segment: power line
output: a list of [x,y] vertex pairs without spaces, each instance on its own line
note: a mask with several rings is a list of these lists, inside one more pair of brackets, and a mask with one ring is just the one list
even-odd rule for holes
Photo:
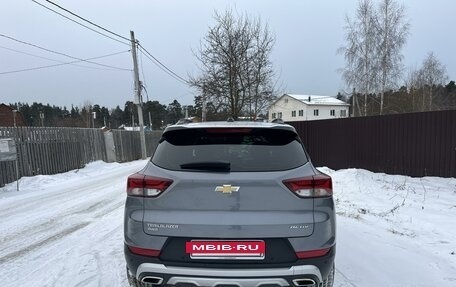
[[48,49],[34,44],[19,40],[9,36],[0,33],[0,37],[2,37],[18,42],[22,44],[31,46],[48,52],[60,55],[71,58],[77,60],[86,62],[92,64],[110,68],[115,69],[127,71],[131,71],[131,69],[127,69],[108,65],[103,64],[86,60],[63,53]]
[[[155,65],[174,78],[179,81],[183,83],[188,85],[189,83],[187,80],[177,74],[165,65],[148,51],[144,47],[138,43],[138,47],[143,54],[146,53],[145,56],[149,58]],[[44,0],[47,2],[72,15],[100,29],[118,37],[131,43],[131,40],[127,38],[101,26],[63,7],[49,0]],[[35,0],[31,0],[35,3],[60,15],[82,26],[109,38],[114,39],[108,36],[82,24],[40,3]],[[126,44],[125,42],[113,39],[124,44]]]
[[71,17],[66,16],[59,12],[40,3],[34,0],[31,1],[35,3],[38,5],[55,13],[77,24],[90,30],[103,36],[118,42],[123,44],[126,45],[130,45],[130,43],[126,43],[122,41],[110,36],[100,32],[94,29],[75,20],[70,18]]
[[152,62],[158,67],[172,77],[181,82],[188,85],[189,83],[187,80],[177,74],[165,65],[155,57],[140,44],[138,44],[141,53],[145,53],[144,55]]
[[109,33],[125,40],[129,42],[130,42],[130,39],[127,38],[111,31],[99,25],[98,25],[91,21],[84,18],[57,4],[51,1],[47,0],[44,0],[47,2],[70,14],[92,25]]
[[97,59],[104,58],[116,55],[123,53],[130,52],[128,51],[122,51],[124,52],[119,52],[106,55],[102,56],[94,57],[86,59],[84,59],[68,62],[51,65],[36,67],[23,69],[10,71],[2,72],[0,72],[0,75],[7,74],[9,74],[21,72],[30,71],[42,69],[49,68],[66,65],[72,64],[80,62],[87,62],[88,60],[92,60]]
[[[60,63],[66,63],[66,62],[58,60],[45,57],[22,51],[2,46],[0,46],[1,49],[3,49],[14,52],[30,56],[42,59]],[[113,69],[104,68],[100,68],[96,67],[88,66],[73,64],[75,66],[92,69],[103,70],[111,70]],[[127,52],[129,52],[128,50]]]

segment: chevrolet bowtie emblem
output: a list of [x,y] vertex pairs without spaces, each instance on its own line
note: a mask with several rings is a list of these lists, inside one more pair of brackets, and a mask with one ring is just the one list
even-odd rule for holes
[[224,194],[232,194],[230,193],[239,191],[240,187],[238,186],[225,185],[221,186],[217,186],[214,191],[221,192]]

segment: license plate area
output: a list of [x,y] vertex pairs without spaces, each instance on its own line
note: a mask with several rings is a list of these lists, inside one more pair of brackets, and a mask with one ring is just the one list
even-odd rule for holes
[[209,259],[232,260],[264,260],[266,247],[264,240],[192,240],[187,242],[186,243],[186,253],[189,254],[191,259]]

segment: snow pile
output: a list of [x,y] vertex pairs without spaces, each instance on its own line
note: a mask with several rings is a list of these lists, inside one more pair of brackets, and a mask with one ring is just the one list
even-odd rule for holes
[[[37,192],[41,190],[45,190],[51,187],[58,185],[63,182],[69,183],[74,182],[79,182],[87,178],[103,175],[119,168],[122,165],[118,163],[106,163],[102,161],[97,161],[86,164],[84,168],[70,171],[68,172],[52,175],[39,175],[27,177],[22,177],[19,181],[19,185],[21,193],[33,192]],[[0,188],[0,198],[6,197],[10,195],[9,192],[16,192],[16,182],[5,184],[4,188]]]
[[338,217],[338,243],[337,268],[342,281],[344,275],[356,286],[456,286],[456,179],[430,177],[418,178],[369,172],[361,169],[351,169],[336,171],[325,168],[319,169],[333,177],[334,195]]

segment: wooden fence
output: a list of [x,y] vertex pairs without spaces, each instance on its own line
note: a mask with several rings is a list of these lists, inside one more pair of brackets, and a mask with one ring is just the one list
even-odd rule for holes
[[[113,136],[116,156],[116,161],[121,162],[125,162],[135,160],[141,158],[140,134],[136,131],[132,131],[114,130],[112,132]],[[156,148],[161,137],[162,131],[155,131],[153,132],[145,132],[146,140],[146,153],[149,158],[152,155]]]
[[[0,127],[0,138],[13,138],[16,144],[19,177],[40,174],[55,174],[83,167],[86,163],[97,160],[106,160],[106,155],[104,144],[104,139],[102,131],[95,129],[55,128],[19,127],[15,128],[10,128]],[[16,180],[16,166],[15,162],[0,162],[0,186]]]
[[353,168],[363,168],[371,171],[414,176],[429,176],[456,177],[456,110],[379,116],[300,122],[289,122],[296,128],[316,166],[327,166],[334,169]]
[[[116,130],[112,131],[113,139],[113,147],[107,147],[104,134],[100,129],[58,128],[19,127],[15,128],[9,127],[0,127],[0,139],[9,138],[14,139],[16,146],[19,177],[40,174],[54,174],[80,168],[86,164],[93,161],[100,160],[107,161],[107,148],[112,148],[115,153],[114,160],[120,162],[136,160],[141,158],[141,153],[139,137],[139,132],[131,131],[121,131]],[[0,161],[0,186],[15,181],[17,177],[16,172],[16,162],[12,161]],[[147,156],[150,156],[154,151],[161,136],[161,132],[146,132],[146,138]]]

